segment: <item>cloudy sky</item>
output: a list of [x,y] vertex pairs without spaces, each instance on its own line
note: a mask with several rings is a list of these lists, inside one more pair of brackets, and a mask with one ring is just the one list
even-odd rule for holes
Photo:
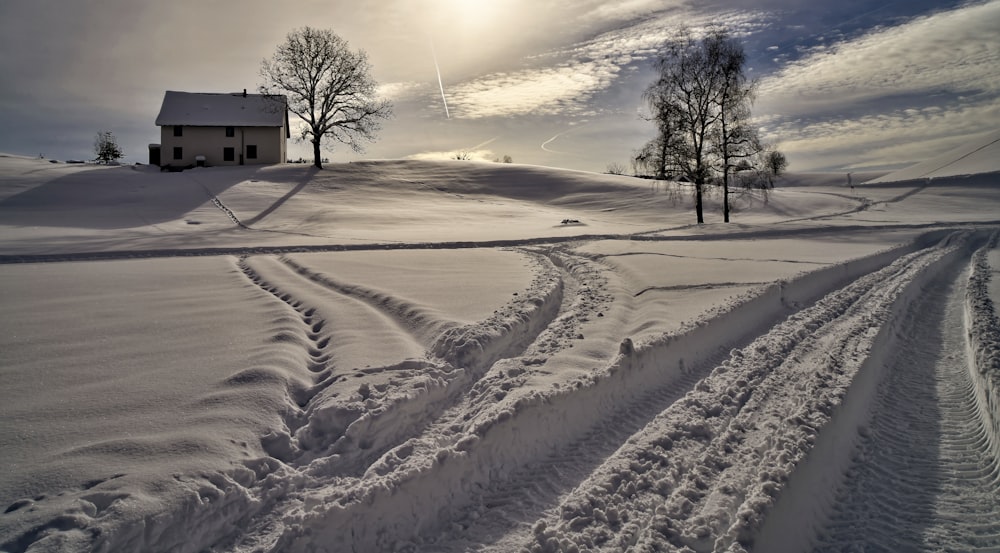
[[[166,3],[131,0],[3,0],[0,13],[0,152],[64,159],[93,157],[93,135],[104,128],[115,132],[130,162],[146,162],[146,144],[160,141],[154,122],[165,90],[227,92],[258,88],[260,65],[291,30],[305,25],[331,29],[368,54],[383,93],[394,101],[395,113],[364,158],[447,157],[460,150],[487,159],[509,155],[517,162],[599,171],[614,163],[627,164],[631,153],[652,136],[653,128],[641,118],[640,94],[653,78],[650,63],[658,47],[682,24],[694,29],[710,24],[725,24],[745,42],[751,75],[760,81],[760,95],[753,111],[765,137],[786,153],[794,171],[842,171],[901,167],[1000,128],[1000,0],[690,0],[291,0],[174,0]],[[336,145],[328,157],[341,162],[359,157]],[[292,145],[292,155],[309,157],[308,147]]]

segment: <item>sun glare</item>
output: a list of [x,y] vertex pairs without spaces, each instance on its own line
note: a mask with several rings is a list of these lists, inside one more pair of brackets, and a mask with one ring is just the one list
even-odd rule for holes
[[440,23],[460,28],[464,31],[484,29],[490,27],[502,12],[504,2],[496,0],[435,0],[435,19]]

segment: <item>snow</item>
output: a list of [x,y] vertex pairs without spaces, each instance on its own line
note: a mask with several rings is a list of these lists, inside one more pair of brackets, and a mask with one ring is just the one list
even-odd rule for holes
[[156,119],[156,126],[186,125],[199,126],[241,126],[280,127],[285,124],[286,114],[284,96],[272,97],[256,94],[232,93],[197,93],[174,91],[166,91],[160,111]]
[[996,131],[971,141],[956,148],[924,161],[869,181],[871,183],[880,183],[956,176],[973,175],[988,173],[994,173],[998,172],[997,161],[1000,156],[1000,131]]
[[[141,166],[101,168],[0,155],[0,440],[6,469],[0,477],[0,550],[11,553],[51,551],[618,551],[622,550],[767,551],[831,550],[902,543],[912,550],[999,548],[1000,492],[993,478],[1000,455],[1000,392],[997,384],[1000,202],[996,170],[965,149],[947,163],[955,175],[848,186],[844,175],[789,175],[772,192],[737,195],[732,224],[720,223],[718,195],[707,195],[707,225],[694,225],[690,191],[681,184],[508,164],[387,160],[333,165],[322,171],[300,166],[212,168],[165,174]],[[869,504],[888,506],[858,517]]]

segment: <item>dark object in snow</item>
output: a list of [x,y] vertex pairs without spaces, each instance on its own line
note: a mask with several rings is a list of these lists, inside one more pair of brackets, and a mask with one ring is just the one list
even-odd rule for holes
[[581,224],[579,220],[575,219],[571,219],[567,218],[568,219],[563,219],[560,223],[564,225],[575,224]]
[[619,353],[624,356],[631,356],[635,351],[633,342],[630,338],[626,338],[620,343]]

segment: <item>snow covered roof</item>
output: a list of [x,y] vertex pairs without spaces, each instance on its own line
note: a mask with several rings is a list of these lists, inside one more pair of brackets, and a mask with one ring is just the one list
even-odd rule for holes
[[173,125],[204,126],[254,126],[277,127],[285,124],[287,115],[284,96],[267,96],[258,94],[234,93],[199,93],[172,91],[166,91],[159,115],[156,119],[156,126]]

